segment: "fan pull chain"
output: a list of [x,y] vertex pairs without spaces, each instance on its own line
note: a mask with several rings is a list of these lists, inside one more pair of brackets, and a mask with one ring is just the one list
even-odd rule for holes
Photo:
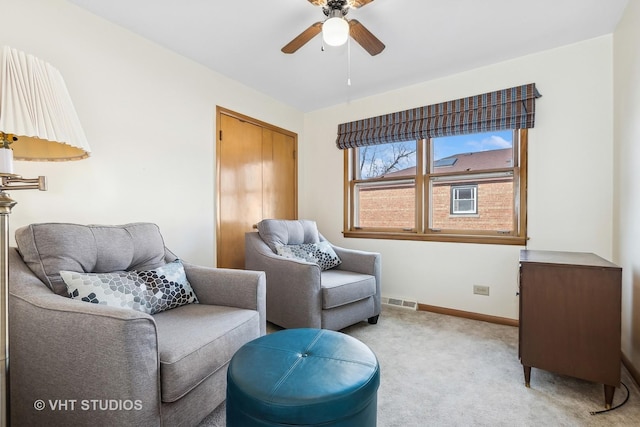
[[347,57],[348,61],[347,72],[347,85],[351,87],[351,77],[350,79],[351,73],[351,45],[350,38],[348,38],[347,43]]

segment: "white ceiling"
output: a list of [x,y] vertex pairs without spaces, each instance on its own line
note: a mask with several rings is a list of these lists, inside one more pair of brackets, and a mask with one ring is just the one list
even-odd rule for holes
[[357,19],[387,46],[383,52],[373,58],[351,39],[350,71],[351,86],[347,85],[349,64],[346,46],[321,50],[321,34],[290,56],[279,50],[310,25],[325,18],[321,8],[303,0],[70,0],[69,1],[233,79],[305,112],[318,109],[482,66],[611,33],[619,21],[629,0],[376,0],[360,9],[352,9],[346,17]]

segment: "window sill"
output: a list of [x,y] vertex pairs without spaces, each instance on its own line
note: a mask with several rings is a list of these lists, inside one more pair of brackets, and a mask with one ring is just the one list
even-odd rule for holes
[[369,239],[402,240],[426,241],[441,242],[466,243],[488,244],[515,245],[526,246],[527,237],[513,236],[482,235],[446,234],[421,234],[413,232],[381,232],[358,230],[356,231],[342,231],[345,238],[365,238]]

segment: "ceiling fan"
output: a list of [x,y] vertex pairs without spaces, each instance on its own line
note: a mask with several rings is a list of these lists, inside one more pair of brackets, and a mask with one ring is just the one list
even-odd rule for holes
[[322,31],[323,33],[323,39],[325,43],[334,46],[338,46],[344,44],[350,36],[368,52],[372,56],[379,54],[386,46],[359,22],[355,19],[347,20],[345,17],[351,8],[359,8],[372,2],[374,0],[307,0],[314,5],[322,7],[323,12],[328,18],[324,21],[314,23],[281,49],[284,54],[291,54],[295,52]]

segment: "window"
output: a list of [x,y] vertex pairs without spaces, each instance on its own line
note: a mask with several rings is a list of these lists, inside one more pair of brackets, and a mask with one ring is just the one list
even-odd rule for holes
[[412,140],[345,149],[345,188],[346,194],[345,237],[361,237],[509,244],[524,244],[526,239],[526,153],[527,129],[521,129]]
[[456,215],[477,214],[477,185],[460,185],[460,186],[451,186],[451,214]]
[[336,145],[345,152],[345,172],[344,236],[349,237],[404,239],[525,245],[526,241],[526,179],[528,129],[535,126],[535,100],[541,96],[533,82],[515,87],[339,124]]

